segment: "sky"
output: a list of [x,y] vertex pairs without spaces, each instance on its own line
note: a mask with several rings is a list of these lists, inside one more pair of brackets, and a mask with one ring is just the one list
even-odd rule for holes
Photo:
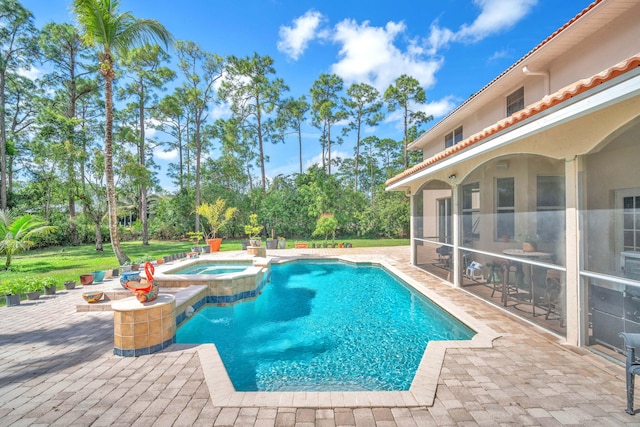
[[[369,83],[382,93],[399,75],[406,74],[417,79],[426,91],[427,103],[420,108],[435,118],[421,129],[426,130],[519,59],[590,4],[591,0],[443,0],[436,1],[331,0],[120,0],[121,10],[133,12],[135,17],[157,19],[170,31],[175,39],[193,41],[207,51],[221,55],[249,56],[255,54],[272,56],[277,75],[291,88],[287,95],[296,98],[306,94],[321,73],[335,73],[344,80],[345,89],[353,83]],[[269,160],[266,166],[267,177],[297,172],[299,168],[297,139],[293,136],[284,143],[264,147]],[[22,5],[33,13],[38,28],[49,22],[73,22],[69,0],[21,0]],[[303,167],[320,162],[319,130],[306,125],[303,137]],[[402,139],[402,129],[396,115],[388,115],[386,120],[374,128],[367,128],[362,136],[375,135],[381,138]],[[355,135],[346,136],[343,144],[332,148],[332,154],[345,158],[353,156]],[[175,159],[175,153],[158,150],[155,154],[156,161],[162,166]],[[229,110],[219,107],[212,110],[212,116],[225,117]],[[171,185],[165,176],[160,182],[169,190]],[[38,75],[38,67],[31,74]]]

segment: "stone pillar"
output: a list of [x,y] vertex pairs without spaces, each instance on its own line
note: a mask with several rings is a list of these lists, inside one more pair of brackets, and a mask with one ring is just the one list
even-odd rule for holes
[[139,302],[135,296],[116,301],[111,305],[114,312],[114,354],[119,356],[134,357],[150,354],[160,351],[174,343],[176,334],[176,304],[174,295],[160,294],[156,300],[144,303]]

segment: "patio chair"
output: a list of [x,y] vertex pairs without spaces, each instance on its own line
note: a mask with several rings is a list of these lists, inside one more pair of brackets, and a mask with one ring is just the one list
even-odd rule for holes
[[564,290],[561,284],[561,274],[558,270],[547,270],[546,277],[545,301],[547,312],[544,319],[548,321],[550,314],[555,313],[559,316],[560,326],[564,328],[564,312],[563,308],[564,304]]
[[618,335],[623,338],[626,355],[626,380],[627,402],[626,414],[635,415],[635,412],[633,408],[634,398],[634,383],[635,375],[640,374],[640,362],[636,358],[635,352],[640,346],[640,334],[636,333],[626,333],[622,332]]
[[447,246],[441,246],[437,248],[436,247],[436,252],[438,255],[438,266],[442,267],[443,268],[449,268],[450,264],[450,262],[451,248]]

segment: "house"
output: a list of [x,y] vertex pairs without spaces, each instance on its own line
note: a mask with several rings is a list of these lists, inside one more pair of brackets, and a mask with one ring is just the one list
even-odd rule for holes
[[387,181],[387,191],[404,191],[411,199],[411,263],[506,309],[565,338],[567,343],[609,353],[623,348],[618,332],[640,332],[640,24],[640,3],[636,0],[596,0],[410,144],[409,149],[422,151],[424,160]]

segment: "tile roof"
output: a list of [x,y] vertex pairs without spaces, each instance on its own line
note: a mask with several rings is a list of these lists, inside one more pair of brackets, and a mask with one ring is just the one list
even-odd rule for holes
[[459,152],[484,140],[493,135],[504,130],[549,108],[562,103],[601,84],[640,66],[640,53],[639,53],[591,77],[577,81],[545,97],[541,100],[526,107],[518,112],[471,136],[404,171],[386,181],[386,186],[391,185]]

